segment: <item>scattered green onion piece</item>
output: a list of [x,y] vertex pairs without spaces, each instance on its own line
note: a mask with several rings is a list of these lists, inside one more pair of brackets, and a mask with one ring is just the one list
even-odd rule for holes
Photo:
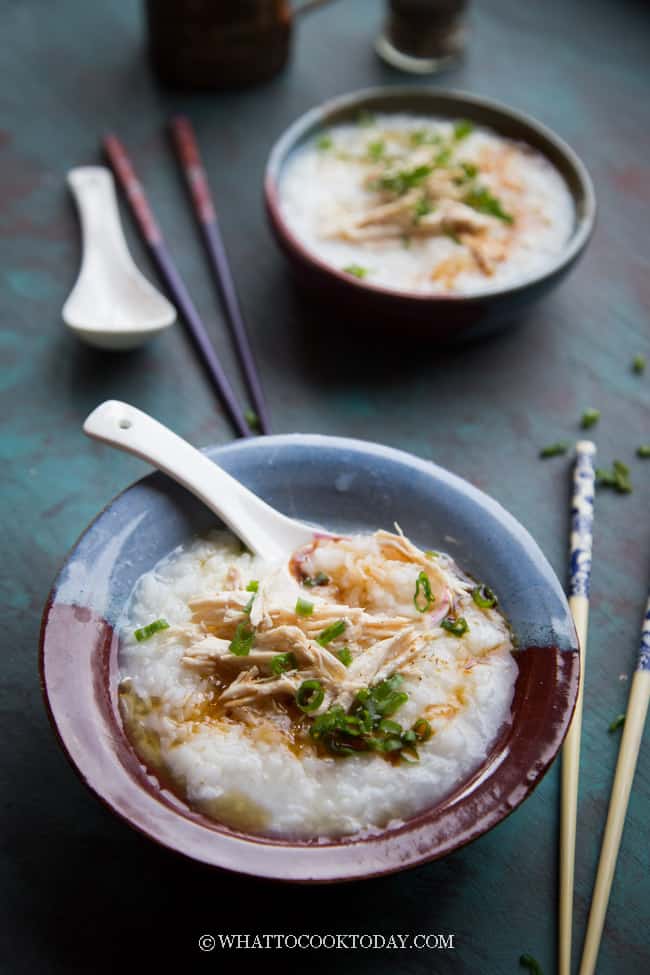
[[368,273],[368,269],[359,265],[355,264],[351,264],[344,267],[343,270],[344,272],[361,280],[365,278]]
[[429,145],[438,145],[442,142],[442,138],[440,134],[426,131],[424,130],[417,130],[411,133],[410,139],[412,146]]
[[374,161],[379,161],[385,153],[385,144],[383,140],[378,140],[368,144],[367,151],[369,158]]
[[259,582],[256,580],[251,580],[246,587],[246,591],[254,593],[257,593],[259,588]]
[[469,162],[461,161],[460,166],[463,170],[467,179],[474,179],[478,174],[478,167],[474,164]]
[[363,109],[358,112],[357,117],[357,124],[362,127],[369,127],[375,124],[375,117],[372,113],[365,109]]
[[330,579],[324,572],[320,571],[314,576],[306,576],[302,581],[303,585],[310,588],[329,584]]
[[416,203],[413,209],[413,219],[416,224],[422,217],[427,215],[432,212],[434,208],[432,204],[426,196],[422,196]]
[[389,737],[379,741],[379,750],[389,753],[401,750],[402,748],[402,742],[400,737]]
[[372,187],[394,193],[397,195],[402,195],[422,182],[432,172],[432,167],[428,165],[421,165],[409,170],[404,170],[391,174],[385,174],[379,178]]
[[278,677],[285,672],[297,669],[297,662],[293,652],[286,652],[273,657],[270,663],[270,668],[274,676]]
[[166,620],[161,618],[154,621],[134,631],[134,636],[137,642],[142,642],[149,639],[156,633],[169,628],[169,624]]
[[402,749],[400,756],[401,760],[410,764],[417,764],[419,761],[419,756],[416,748],[412,746],[407,747]]
[[250,652],[255,636],[255,631],[247,622],[240,622],[236,628],[234,636],[229,646],[229,651],[236,656],[247,656]]
[[244,607],[242,611],[247,615],[250,615],[254,601],[255,597],[255,593],[253,593]]
[[295,611],[298,616],[307,617],[312,615],[314,607],[314,604],[299,597],[297,600],[295,607]]
[[347,624],[345,620],[339,620],[324,629],[317,638],[317,642],[324,647],[337,638],[345,631]]
[[413,729],[409,729],[402,732],[401,738],[403,743],[408,746],[414,745],[418,741],[418,737]]
[[474,127],[470,121],[466,120],[460,120],[454,124],[454,137],[456,141],[460,141],[466,138],[473,131]]
[[340,661],[345,665],[343,666],[349,667],[353,659],[351,651],[348,647],[344,647],[336,652],[336,655]]
[[397,735],[401,736],[403,732],[402,726],[397,722],[385,718],[380,720],[378,727],[379,730],[389,735]]
[[331,136],[326,133],[321,134],[316,141],[316,146],[318,150],[325,151],[331,149],[333,145],[333,141]]
[[433,161],[434,167],[439,168],[448,166],[450,164],[452,157],[452,149],[449,147],[445,147],[437,154]]
[[244,418],[247,424],[251,430],[260,430],[260,421],[259,417],[256,412],[250,409],[246,409],[244,413]]
[[463,202],[467,205],[479,212],[493,216],[509,224],[513,223],[513,217],[503,209],[501,202],[489,190],[484,187],[474,187],[465,196]]
[[543,975],[543,971],[538,961],[534,957],[526,953],[521,955],[519,961],[521,966],[526,968],[534,975]]
[[632,361],[632,371],[639,375],[644,373],[646,368],[646,357],[642,354],[636,354]]
[[497,605],[498,599],[492,590],[486,584],[480,584],[472,590],[472,596],[473,600],[478,607],[484,609],[493,607]]
[[548,458],[566,454],[569,448],[569,443],[565,441],[559,441],[545,447],[540,450],[539,455],[540,458]]
[[650,444],[641,444],[637,449],[636,453],[638,457],[642,459],[646,459],[650,458]]
[[301,684],[296,693],[296,702],[298,706],[303,712],[308,713],[316,711],[320,706],[324,699],[324,691],[320,682],[314,679],[310,679]]
[[412,730],[419,741],[424,742],[430,739],[433,733],[432,728],[428,720],[424,718],[419,718],[414,724]]
[[621,461],[614,460],[611,471],[600,467],[595,469],[596,485],[603,487],[609,487],[620,493],[630,493],[632,490],[629,467]]
[[425,572],[421,571],[417,578],[415,592],[413,599],[414,605],[418,612],[423,613],[430,609],[435,602],[435,598],[432,593],[429,579]]
[[441,621],[440,625],[442,628],[456,636],[460,637],[469,631],[468,623],[464,617],[453,618],[448,616]]
[[581,419],[581,426],[583,429],[587,429],[597,424],[600,418],[600,410],[594,408],[590,408],[583,413]]
[[616,732],[619,728],[623,726],[625,722],[626,716],[625,714],[621,713],[613,720],[609,726],[608,731],[610,733]]
[[439,557],[440,553],[434,550],[426,550],[425,553],[424,553],[426,557],[430,559],[434,559]]

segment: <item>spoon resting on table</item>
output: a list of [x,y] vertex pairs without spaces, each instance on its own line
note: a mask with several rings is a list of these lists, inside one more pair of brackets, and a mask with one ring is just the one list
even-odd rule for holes
[[78,207],[82,231],[82,261],[78,278],[62,310],[63,321],[80,339],[95,347],[117,350],[132,349],[142,344],[176,321],[176,309],[140,272],[133,261],[122,230],[113,179],[109,170],[98,165],[74,168],[68,174],[67,181]]
[[147,414],[126,403],[112,400],[102,403],[84,420],[83,431],[90,437],[137,456],[165,473],[192,493],[214,512],[251,551],[271,563],[286,559],[289,554],[313,541],[315,530],[276,511],[223,470],[207,456]]

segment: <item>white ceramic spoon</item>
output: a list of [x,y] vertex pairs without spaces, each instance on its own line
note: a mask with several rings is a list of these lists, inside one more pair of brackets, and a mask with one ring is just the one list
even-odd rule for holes
[[203,501],[244,543],[253,552],[272,562],[286,559],[291,552],[313,541],[314,529],[277,512],[224,471],[205,455],[147,414],[127,404],[117,401],[105,401],[86,418],[83,429],[88,436],[135,455],[163,471]]
[[83,341],[100,348],[123,350],[139,346],[172,324],[177,316],[174,306],[150,284],[134,264],[122,230],[112,174],[103,166],[89,166],[72,169],[68,174],[67,180],[79,210],[82,232],[82,262],[78,278],[62,310],[63,321]]

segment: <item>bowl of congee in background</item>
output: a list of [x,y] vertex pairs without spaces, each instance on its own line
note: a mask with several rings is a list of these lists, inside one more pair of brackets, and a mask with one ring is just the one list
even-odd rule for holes
[[549,291],[569,271],[588,242],[595,218],[595,196],[587,170],[569,146],[538,122],[497,103],[463,93],[417,88],[377,88],[342,96],[309,111],[288,128],[272,149],[266,170],[265,197],[271,228],[301,287],[349,320],[374,327],[381,325],[450,340],[488,332],[516,320],[521,309]]

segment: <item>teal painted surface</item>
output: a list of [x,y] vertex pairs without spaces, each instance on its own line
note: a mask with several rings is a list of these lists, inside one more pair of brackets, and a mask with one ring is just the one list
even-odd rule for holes
[[[500,98],[551,126],[574,146],[592,171],[601,210],[591,249],[573,275],[515,331],[455,353],[357,338],[340,348],[314,327],[308,304],[298,300],[264,223],[259,180],[274,137],[297,115],[323,98],[365,85],[405,81],[376,60],[369,46],[381,20],[381,4],[368,0],[334,4],[300,24],[292,64],[283,76],[257,90],[183,97],[158,90],[145,64],[137,5],[82,3],[5,2],[2,8],[0,123],[0,336],[4,537],[2,565],[3,641],[1,799],[5,824],[4,876],[11,889],[2,918],[8,972],[136,970],[136,959],[173,959],[201,969],[252,961],[246,953],[201,955],[195,945],[200,933],[220,931],[453,932],[457,948],[448,952],[323,952],[285,956],[288,964],[323,970],[502,974],[518,971],[518,954],[529,951],[554,972],[558,766],[517,814],[465,851],[407,875],[338,889],[292,890],[208,873],[146,843],[104,812],[74,779],[50,732],[37,689],[36,650],[40,611],[61,557],[88,521],[111,496],[144,471],[144,465],[82,439],[79,427],[88,410],[108,396],[131,400],[199,444],[224,442],[232,436],[180,327],[149,348],[126,356],[99,355],[76,344],[63,330],[59,310],[76,276],[79,254],[77,222],[63,182],[68,167],[96,161],[100,132],[115,127],[133,154],[170,245],[236,383],[241,386],[184,192],[161,127],[177,109],[191,113],[207,161],[236,278],[261,365],[277,431],[314,431],[380,440],[442,463],[492,493],[529,528],[563,578],[566,564],[568,461],[536,459],[540,444],[577,435],[580,413],[591,405],[603,411],[595,434],[601,462],[632,458],[633,495],[598,494],[578,845],[575,941],[581,943],[618,743],[606,726],[625,706],[649,576],[648,464],[633,460],[635,446],[650,439],[650,376],[633,376],[629,362],[638,351],[650,356],[650,294],[647,235],[650,215],[650,141],[647,124],[649,18],[643,4],[609,2],[524,4],[503,0],[476,4],[468,61],[436,82]],[[650,845],[648,841],[650,770],[647,735],[635,782],[599,967],[603,975],[650,971]],[[154,275],[125,215],[134,254],[147,274]]]

